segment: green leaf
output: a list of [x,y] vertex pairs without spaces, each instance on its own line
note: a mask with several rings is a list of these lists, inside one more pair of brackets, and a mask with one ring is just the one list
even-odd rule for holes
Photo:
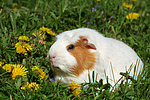
[[16,88],[19,89],[21,85],[21,77],[15,79],[17,80],[15,83]]

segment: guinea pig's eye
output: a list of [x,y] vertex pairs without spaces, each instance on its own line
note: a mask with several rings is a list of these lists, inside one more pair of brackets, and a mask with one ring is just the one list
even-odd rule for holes
[[70,50],[74,50],[75,46],[73,45],[71,45],[67,48],[68,52]]

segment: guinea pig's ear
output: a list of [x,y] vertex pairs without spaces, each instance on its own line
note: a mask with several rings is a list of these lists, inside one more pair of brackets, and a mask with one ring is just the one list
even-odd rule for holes
[[96,48],[94,44],[89,42],[87,38],[83,37],[85,38],[82,38],[83,44],[87,47],[85,48],[92,49],[96,50]]

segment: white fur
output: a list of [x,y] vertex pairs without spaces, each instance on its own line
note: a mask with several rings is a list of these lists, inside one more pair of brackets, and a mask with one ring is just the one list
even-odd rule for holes
[[[139,60],[139,67],[137,73],[138,73],[141,71],[143,64],[139,57],[138,56],[134,51],[133,49],[132,49],[124,43],[120,41],[110,38],[105,37],[100,34],[96,31],[91,29],[85,28],[81,28],[73,30],[69,31],[66,31],[57,36],[57,40],[52,46],[49,51],[48,55],[51,57],[51,61],[54,67],[53,67],[53,69],[55,72],[56,73],[55,80],[59,81],[61,78],[61,82],[68,84],[69,84],[71,80],[73,80],[78,83],[87,82],[89,82],[88,73],[92,74],[93,70],[95,73],[95,75],[98,74],[97,79],[97,81],[101,79],[104,79],[104,83],[106,83],[106,77],[107,75],[109,80],[108,81],[112,84],[110,85],[114,85],[117,81],[121,77],[120,72],[127,72],[132,63],[134,67],[134,65],[135,65],[137,60]],[[94,68],[91,70],[90,71],[86,70],[78,77],[77,77],[74,75],[70,74],[71,70],[70,68],[77,65],[77,62],[75,58],[67,51],[66,46],[70,45],[71,44],[75,44],[79,38],[79,36],[83,36],[87,38],[89,42],[95,45],[96,46],[96,50],[91,50],[91,52],[96,52],[96,62]],[[130,75],[133,75],[134,70],[133,69],[135,68],[132,68]],[[52,59],[52,57],[55,57],[55,59]],[[55,67],[59,67],[59,69],[57,68],[55,68]],[[114,74],[114,78],[113,76]]]

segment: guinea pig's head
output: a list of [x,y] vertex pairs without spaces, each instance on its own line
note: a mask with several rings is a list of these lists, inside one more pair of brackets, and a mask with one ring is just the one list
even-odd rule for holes
[[48,55],[50,59],[52,66],[52,70],[54,71],[54,75],[59,75],[63,76],[68,75],[78,76],[83,72],[86,70],[90,70],[93,69],[94,66],[96,61],[96,46],[92,43],[90,43],[88,38],[87,37],[87,36],[80,35],[76,36],[72,31],[66,31],[68,32],[64,32],[57,36],[56,37],[56,41],[51,47],[48,53]]

